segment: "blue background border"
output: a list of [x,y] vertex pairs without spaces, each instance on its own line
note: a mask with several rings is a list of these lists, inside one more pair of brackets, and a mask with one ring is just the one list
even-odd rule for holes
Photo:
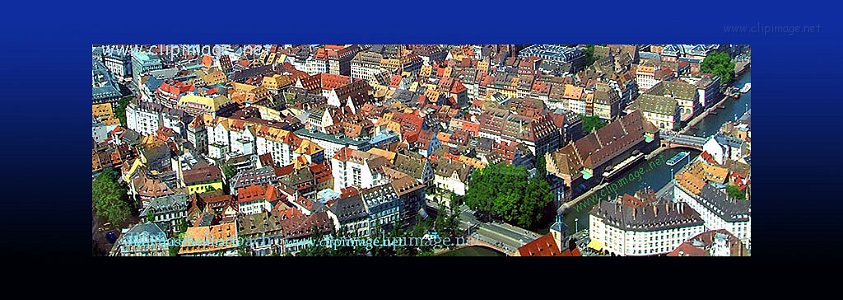
[[[809,0],[782,4],[721,1],[626,1],[615,3],[604,1],[384,1],[362,2],[282,1],[266,6],[232,2],[100,2],[95,4],[13,2],[6,7],[7,17],[0,20],[4,29],[0,63],[3,106],[0,110],[3,166],[2,233],[5,239],[23,239],[27,242],[5,249],[15,254],[77,256],[90,256],[90,174],[89,99],[90,45],[94,43],[456,43],[744,43],[754,46],[756,130],[754,166],[755,218],[755,256],[786,254],[816,256],[818,249],[803,246],[813,241],[824,249],[836,249],[839,228],[841,160],[836,158],[840,148],[837,131],[842,107],[839,94],[841,61],[838,11]],[[819,26],[819,33],[730,33],[723,29],[730,26]],[[820,251],[821,257],[840,256],[837,251]]]

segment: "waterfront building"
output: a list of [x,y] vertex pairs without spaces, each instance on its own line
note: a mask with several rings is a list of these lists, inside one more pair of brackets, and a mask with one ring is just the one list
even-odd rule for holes
[[370,232],[376,228],[380,228],[384,231],[388,232],[400,225],[400,214],[402,202],[392,185],[388,184],[385,184],[360,190],[360,195],[364,204],[369,217],[369,222],[370,234],[380,234],[377,232]]
[[671,252],[666,256],[748,256],[749,254],[745,245],[735,236],[727,230],[721,229],[719,230],[712,230],[704,232],[686,241]]
[[716,187],[711,183],[702,184],[701,188],[699,182],[695,183],[682,177],[677,173],[677,184],[674,185],[674,193],[675,201],[685,203],[698,212],[705,223],[706,230],[713,230],[724,229],[732,233],[740,239],[747,248],[751,250],[751,200],[741,200],[730,197],[724,190]]
[[674,203],[665,199],[656,199],[655,193],[651,191],[642,191],[633,196],[626,194],[613,201],[600,201],[589,213],[589,234],[591,246],[596,250],[622,256],[646,256],[667,254],[688,239],[704,231],[704,222],[698,213],[685,203]]
[[658,128],[670,131],[674,131],[679,129],[680,123],[681,110],[678,101],[670,97],[658,95],[646,94],[646,93],[639,96],[635,103],[634,109],[639,110],[646,119]]
[[664,81],[657,84],[648,90],[646,94],[671,98],[677,101],[680,111],[680,121],[687,121],[701,112],[702,108],[700,103],[698,90],[697,87],[684,81],[676,80],[669,81]]
[[623,161],[630,157],[636,151],[644,152],[650,147],[656,147],[657,143],[653,142],[657,128],[644,119],[638,110],[633,112],[614,121],[580,139],[570,143],[557,151],[546,154],[547,172],[561,179],[566,189],[575,188],[568,196],[572,197],[587,190],[602,180],[602,175],[607,167]]
[[327,212],[334,223],[334,226],[338,232],[344,232],[349,235],[355,237],[366,237],[370,235],[369,216],[361,196],[359,194],[338,199],[330,208]]
[[334,224],[327,212],[322,211],[308,215],[302,215],[296,216],[282,220],[282,230],[284,234],[284,254],[289,254],[294,255],[305,248],[321,242],[321,240],[315,240],[313,236],[324,236],[334,232]]
[[443,190],[452,192],[459,196],[464,196],[466,192],[466,187],[468,180],[468,178],[472,170],[471,167],[458,161],[445,160],[440,159],[435,170],[435,181],[436,187]]
[[741,139],[717,133],[708,139],[703,146],[703,150],[709,154],[718,164],[723,165],[729,160],[736,161],[740,161],[743,157],[742,150],[745,142]]

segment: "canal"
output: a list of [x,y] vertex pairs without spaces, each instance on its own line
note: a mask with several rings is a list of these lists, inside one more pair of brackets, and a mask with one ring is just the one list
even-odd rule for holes
[[[717,115],[710,114],[704,119],[698,123],[687,132],[687,134],[703,137],[707,137],[717,132],[723,124],[741,117],[748,109],[751,109],[751,99],[752,89],[750,91],[742,95],[737,99],[730,98],[726,100],[724,109],[716,109]],[[740,88],[746,83],[751,82],[751,70],[748,70],[743,76],[736,81],[733,85]]]
[[[689,149],[669,149],[650,159],[660,162],[653,166],[649,167],[649,161],[641,161],[634,167],[630,168],[616,177],[615,181],[626,176],[630,181],[626,185],[618,187],[614,192],[608,192],[606,196],[613,197],[624,194],[633,194],[637,191],[648,187],[657,191],[666,185],[671,178],[672,172],[676,172],[700,155],[700,151]],[[751,109],[751,89],[748,93],[742,94],[738,99],[728,98],[725,103],[725,108],[716,110],[717,114],[710,114],[687,133],[696,136],[707,137],[717,132],[722,125],[744,114],[747,109]],[[581,230],[588,227],[588,215],[595,202],[584,199],[589,204],[578,207],[574,206],[564,213],[564,221],[568,228],[568,234],[573,234],[577,228]],[[668,166],[665,162],[681,151],[691,152],[689,156],[673,166]],[[751,82],[751,69],[733,84],[741,88],[745,82]],[[628,176],[637,173],[643,168],[643,175],[637,180],[632,180],[635,176]]]
[[[649,161],[641,161],[634,167],[628,169],[616,177],[616,181],[625,177],[630,179],[628,183],[611,192],[607,191],[605,195],[610,198],[625,194],[634,194],[635,192],[645,188],[650,188],[657,191],[666,185],[669,181],[671,177],[671,172],[677,172],[700,154],[700,151],[689,149],[668,149],[654,157]],[[577,229],[581,230],[588,227],[588,219],[589,211],[596,202],[591,197],[581,200],[589,205],[575,206],[566,211],[563,219],[568,227],[568,233],[571,234]],[[668,166],[665,162],[682,151],[686,151],[691,152],[689,156],[673,166]],[[639,173],[643,175],[637,180],[630,180],[636,177],[631,175]],[[649,163],[651,161],[660,162],[651,167]],[[603,194],[602,191],[593,195]],[[601,197],[594,196],[596,200]],[[601,200],[606,200],[604,196]]]

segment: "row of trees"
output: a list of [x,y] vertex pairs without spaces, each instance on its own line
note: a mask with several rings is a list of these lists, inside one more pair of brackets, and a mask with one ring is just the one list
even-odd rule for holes
[[506,222],[525,228],[534,228],[542,218],[544,210],[552,200],[552,196],[549,185],[544,176],[536,176],[530,179],[526,168],[521,166],[514,166],[502,164],[495,164],[481,170],[475,170],[472,175],[465,201],[468,206],[480,212],[488,214],[501,219]]
[[127,125],[126,113],[126,109],[130,101],[134,96],[130,95],[123,97],[119,99],[116,107],[114,112],[116,117],[120,120],[122,126],[126,127]]

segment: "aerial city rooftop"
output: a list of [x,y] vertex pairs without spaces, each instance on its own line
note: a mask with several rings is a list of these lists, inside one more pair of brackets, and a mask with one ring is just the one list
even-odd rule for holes
[[[115,256],[395,256],[402,255],[593,256],[749,256],[751,252],[751,200],[750,46],[727,44],[554,45],[325,45],[96,45],[92,47],[92,122],[93,254]],[[337,240],[360,244],[336,246]]]

